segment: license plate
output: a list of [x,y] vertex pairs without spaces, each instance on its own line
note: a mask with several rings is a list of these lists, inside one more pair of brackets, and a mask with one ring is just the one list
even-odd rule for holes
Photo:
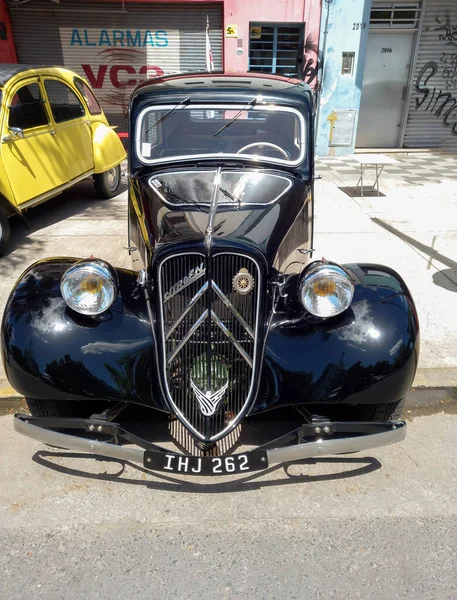
[[268,467],[267,451],[263,450],[255,450],[242,454],[238,454],[230,456],[214,457],[199,457],[170,453],[150,451],[145,451],[144,462],[144,466],[149,469],[154,470],[192,475],[224,475],[248,472],[262,470]]

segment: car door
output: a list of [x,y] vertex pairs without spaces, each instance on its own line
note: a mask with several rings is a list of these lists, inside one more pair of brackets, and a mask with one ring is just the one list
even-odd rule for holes
[[69,171],[70,179],[75,179],[93,171],[94,165],[91,128],[91,121],[82,102],[70,86],[61,80],[56,78],[44,77],[44,85],[55,129],[63,154],[63,158]]
[[54,130],[50,115],[46,108],[43,92],[38,77],[22,79],[7,92],[4,101],[4,116],[2,126],[1,156],[14,197],[15,201],[19,206],[43,196],[66,183],[68,179],[67,167],[62,156],[62,150]]

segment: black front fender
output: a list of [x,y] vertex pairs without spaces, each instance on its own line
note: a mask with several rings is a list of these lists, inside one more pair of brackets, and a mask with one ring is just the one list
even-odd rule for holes
[[273,323],[266,341],[262,379],[263,388],[251,413],[287,405],[310,403],[342,403],[381,404],[399,400],[404,396],[412,384],[417,367],[419,351],[419,325],[413,300],[405,283],[397,273],[388,267],[367,264],[345,265],[355,284],[354,298],[350,308],[338,317],[320,321],[303,318],[299,319],[293,314],[279,314]]
[[137,286],[137,273],[128,270],[116,269],[119,285],[119,295],[109,311],[98,317],[87,317],[76,313],[67,307],[60,293],[61,275],[78,259],[57,258],[37,262],[25,271],[12,291],[5,309],[2,327],[2,353],[6,374],[12,386],[25,397],[57,399],[105,399],[115,401],[122,400],[150,405],[166,410],[151,367],[155,358],[155,343],[142,290]]

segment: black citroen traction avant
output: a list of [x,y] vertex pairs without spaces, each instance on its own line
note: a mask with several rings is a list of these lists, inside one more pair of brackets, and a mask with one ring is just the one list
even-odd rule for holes
[[[134,270],[116,268],[101,259],[52,258],[32,264],[16,283],[5,309],[2,328],[2,353],[9,382],[26,397],[31,415],[16,414],[16,431],[54,446],[139,462],[150,470],[205,475],[240,473],[264,469],[269,465],[322,455],[354,452],[402,441],[407,429],[400,417],[403,399],[415,376],[419,347],[419,327],[413,300],[402,278],[393,269],[375,264],[344,264],[314,258],[313,223],[314,136],[312,91],[300,81],[271,76],[212,74],[165,77],[142,84],[133,92],[130,109],[128,229]],[[263,413],[271,425],[283,411],[293,416],[293,426],[257,445],[244,438]],[[150,436],[161,418],[167,435]]]

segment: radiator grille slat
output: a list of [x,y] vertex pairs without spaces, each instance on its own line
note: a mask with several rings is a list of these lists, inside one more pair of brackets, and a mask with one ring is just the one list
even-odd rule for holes
[[[163,348],[163,372],[169,401],[176,414],[195,436],[204,441],[215,441],[232,430],[249,406],[254,387],[253,379],[256,368],[256,341],[258,337],[258,325],[259,301],[261,291],[260,270],[254,259],[244,255],[224,253],[206,259],[204,255],[187,253],[166,258],[160,265],[158,276],[161,309],[159,323]],[[233,278],[244,268],[254,279],[254,288],[250,293],[241,294],[234,290]],[[213,281],[218,290],[212,287]]]

